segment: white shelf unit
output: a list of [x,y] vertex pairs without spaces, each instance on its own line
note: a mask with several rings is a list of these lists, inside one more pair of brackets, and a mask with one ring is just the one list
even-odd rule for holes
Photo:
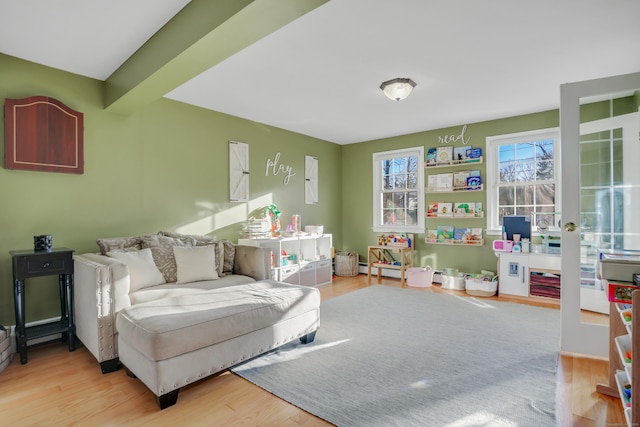
[[332,267],[332,235],[327,233],[322,235],[310,235],[290,237],[255,239],[239,239],[237,244],[265,247],[272,251],[273,269],[272,279],[284,282],[309,286],[319,286],[331,283],[333,274]]
[[471,166],[475,164],[483,164],[483,157],[481,156],[474,159],[456,160],[452,160],[448,162],[442,162],[433,164],[425,163],[425,169],[443,168],[447,167],[462,166]]
[[637,320],[640,316],[640,291],[635,290],[632,294],[632,304],[617,303],[611,302],[609,333],[610,337],[609,354],[609,376],[608,383],[597,385],[596,390],[601,393],[614,397],[620,398],[628,427],[640,425],[640,399],[630,399],[626,392],[632,394],[633,390],[637,391],[640,387],[640,357],[637,351],[633,349],[630,360],[627,353],[632,350],[633,344],[640,340],[640,325],[637,324]]

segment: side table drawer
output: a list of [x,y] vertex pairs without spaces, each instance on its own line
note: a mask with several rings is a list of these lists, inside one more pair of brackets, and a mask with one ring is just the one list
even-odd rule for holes
[[54,257],[43,257],[40,259],[28,259],[26,263],[26,271],[27,275],[52,274],[63,274],[67,268],[66,261],[69,257],[52,256]]

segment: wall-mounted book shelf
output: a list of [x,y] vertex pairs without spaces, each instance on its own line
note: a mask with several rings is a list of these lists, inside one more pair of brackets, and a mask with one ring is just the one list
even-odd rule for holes
[[427,213],[425,217],[428,218],[454,219],[467,219],[480,218],[484,218],[484,212],[477,212],[479,213],[469,214],[462,214],[458,213],[450,214],[431,214]]
[[482,157],[472,159],[456,160],[452,160],[447,162],[429,163],[425,163],[425,169],[444,168],[444,167],[461,166],[466,165],[483,164],[483,157]]
[[483,184],[476,186],[453,187],[452,188],[452,189],[440,191],[426,189],[425,192],[426,194],[451,193],[455,193],[467,191],[471,192],[474,191],[483,191]]
[[447,240],[431,240],[427,238],[425,240],[425,244],[443,245],[447,245],[461,247],[474,247],[483,246],[484,242],[484,239],[469,241]]

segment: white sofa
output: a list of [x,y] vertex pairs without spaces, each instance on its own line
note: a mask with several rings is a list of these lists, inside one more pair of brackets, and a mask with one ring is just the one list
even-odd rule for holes
[[[99,362],[103,373],[114,371],[122,364],[143,382],[157,396],[161,409],[174,404],[181,387],[298,338],[304,343],[312,341],[319,326],[320,292],[315,288],[287,284],[270,280],[270,251],[264,248],[238,245],[204,236],[192,236],[161,232],[155,235],[98,240],[101,253],[87,253],[74,256],[74,292],[76,335]],[[149,264],[149,258],[158,269],[154,270]],[[215,264],[211,269],[201,266]]]

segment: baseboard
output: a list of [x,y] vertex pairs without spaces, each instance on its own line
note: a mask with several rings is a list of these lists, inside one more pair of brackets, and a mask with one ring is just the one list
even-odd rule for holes
[[[62,335],[63,334],[59,333],[43,337],[28,340],[28,345],[33,345],[56,340],[61,339]],[[9,350],[12,354],[17,352],[16,342],[15,325],[5,326],[5,327],[10,334],[10,343]],[[60,317],[45,319],[33,322],[30,322],[25,325],[26,327],[35,326],[42,324],[59,321]]]

